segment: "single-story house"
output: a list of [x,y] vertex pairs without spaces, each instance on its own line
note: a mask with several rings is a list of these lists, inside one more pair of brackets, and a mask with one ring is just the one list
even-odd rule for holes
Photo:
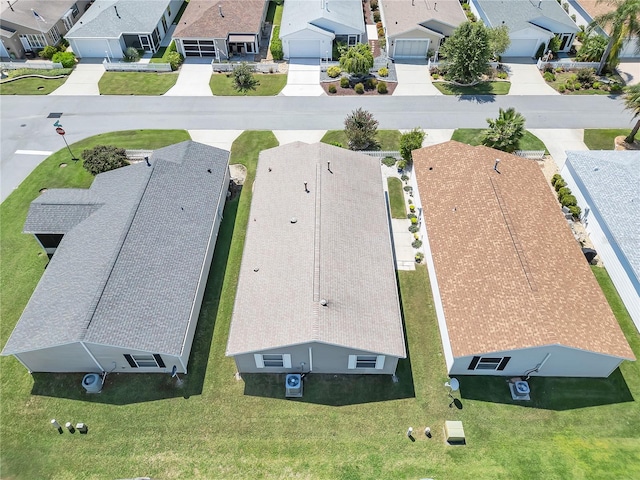
[[62,0],[50,1],[28,0],[10,0],[0,3],[0,58],[7,60],[24,58],[26,52],[36,52],[48,45],[57,45],[60,41],[81,17],[90,4],[89,0]]
[[154,53],[159,49],[161,42],[167,34],[183,2],[182,0],[96,0],[91,6],[83,17],[65,36],[77,57],[103,57],[117,59],[123,58],[125,49],[132,47]]
[[503,53],[502,57],[533,57],[541,44],[548,46],[548,42],[556,35],[561,40],[559,52],[568,52],[572,46],[575,36],[579,29],[573,20],[556,0],[510,0],[506,1],[494,0],[470,0],[471,11],[489,27],[498,27],[504,25],[508,26],[511,43],[508,49]]
[[571,151],[567,152],[567,160],[561,173],[583,211],[582,220],[590,237],[633,321],[640,332],[640,222],[640,152],[636,151]]
[[235,360],[239,373],[290,373],[309,372],[329,374],[394,374],[399,359],[406,357],[402,320],[397,289],[387,205],[383,188],[379,159],[322,143],[310,144],[298,142],[260,152],[247,232],[226,353]]
[[422,208],[425,252],[447,368],[450,375],[480,375],[578,377],[607,377],[625,360],[636,359],[585,258],[566,221],[559,204],[536,162],[482,146],[475,147],[452,141],[413,151],[418,191],[413,200]]
[[167,373],[175,366],[178,372],[186,373],[191,347],[229,185],[229,152],[191,141],[187,141],[154,151],[149,160],[97,175],[90,189],[59,189],[47,191],[31,203],[24,229],[24,233],[32,233],[52,258],[2,352],[3,356],[12,355],[31,372],[92,372]]
[[280,38],[282,42],[284,58],[307,58],[324,59],[331,58],[334,40],[343,42],[350,47],[365,41],[365,26],[361,0],[287,0],[284,4],[280,30]]
[[437,52],[445,39],[450,36],[459,25],[468,20],[458,0],[447,0],[436,2],[428,2],[421,0],[381,0],[381,14],[385,31],[387,49],[390,57],[395,59],[414,58],[426,59],[429,51]]
[[264,0],[230,0],[224,1],[192,0],[185,10],[173,34],[178,52],[185,56],[212,57],[219,61],[228,59],[233,55],[257,54],[259,51],[263,25],[266,15],[268,2]]
[[[589,26],[594,20],[597,17],[615,10],[616,6],[609,2],[593,0],[568,0],[570,12],[576,14],[576,22],[580,25]],[[625,39],[619,53],[619,58],[623,59],[628,58],[636,58],[640,57],[640,49],[637,48],[640,41],[637,37],[631,37]],[[598,33],[608,36],[608,32],[604,29],[598,28]]]

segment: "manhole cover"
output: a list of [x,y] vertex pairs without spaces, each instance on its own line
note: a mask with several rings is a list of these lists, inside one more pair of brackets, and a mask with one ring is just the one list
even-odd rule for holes
[[44,90],[44,86],[40,86],[36,88],[38,89],[36,90],[42,91],[40,90]]
[[67,167],[67,163],[61,163],[59,166],[59,168],[63,168]]
[[60,118],[63,114],[64,113],[53,112],[49,114],[47,118]]
[[40,195],[41,194],[45,193],[48,189],[47,188],[43,188],[39,190]]

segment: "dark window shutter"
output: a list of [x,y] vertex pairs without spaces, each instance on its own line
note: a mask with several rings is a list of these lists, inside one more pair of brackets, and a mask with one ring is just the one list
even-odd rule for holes
[[130,354],[124,354],[124,356],[131,368],[138,368],[137,365]]
[[510,361],[511,357],[504,357],[497,368],[497,370],[501,371],[504,370],[509,361]]
[[165,364],[160,354],[154,354],[153,356],[157,363],[160,368],[165,368]]
[[474,356],[471,361],[469,365],[468,370],[474,370],[478,363],[481,357],[477,356]]

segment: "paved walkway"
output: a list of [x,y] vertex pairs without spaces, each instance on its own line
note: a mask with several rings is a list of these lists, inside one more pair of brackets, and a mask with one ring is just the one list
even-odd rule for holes
[[213,96],[209,83],[213,73],[210,59],[192,58],[188,58],[180,69],[178,79],[175,85],[164,94],[166,96]]
[[74,70],[65,83],[51,93],[50,95],[99,95],[98,83],[100,79],[105,72],[104,67],[101,60],[91,61],[84,60],[77,64]]
[[398,84],[393,94],[395,96],[430,95],[442,95],[442,93],[433,86],[426,62],[421,64],[395,62],[395,66]]
[[291,59],[289,65],[287,83],[279,95],[288,96],[320,96],[326,94],[320,85],[320,64],[318,59]]
[[511,86],[508,95],[561,95],[545,82],[536,65],[532,63],[532,60],[528,59],[528,63],[522,63],[518,62],[510,63],[503,63],[505,66],[510,76]]
[[634,61],[630,59],[626,61],[621,61],[618,67],[618,71],[627,84],[628,85],[634,85],[640,83],[640,59]]
[[559,171],[562,170],[567,157],[565,152],[575,150],[580,151],[589,150],[583,140],[584,136],[584,129],[529,129],[530,132],[535,135],[544,143],[557,166]]

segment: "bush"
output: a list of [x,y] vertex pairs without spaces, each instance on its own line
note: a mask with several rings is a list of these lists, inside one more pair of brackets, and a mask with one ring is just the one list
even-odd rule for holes
[[41,58],[49,60],[59,51],[57,47],[49,45],[46,45],[38,54]]
[[348,88],[350,85],[349,79],[346,77],[342,77],[340,80],[340,86],[343,88]]
[[332,142],[329,144],[340,148],[344,148],[344,145],[340,142]]
[[384,29],[382,28],[378,28],[377,30],[377,34],[379,38],[384,37]]
[[539,59],[544,55],[546,46],[544,42],[540,44],[536,52],[535,57],[537,59]]
[[566,187],[567,183],[563,180],[565,179],[559,178],[554,185],[554,188],[557,193],[561,188]]
[[571,192],[570,188],[566,187],[563,187],[559,189],[557,193],[558,197],[561,198],[562,196],[571,194]]
[[378,75],[382,77],[387,77],[389,73],[389,72],[388,68],[385,67],[381,67],[378,71]]
[[361,94],[363,94],[365,90],[364,85],[361,83],[357,83],[354,87],[356,93]]
[[398,170],[404,170],[406,167],[406,161],[402,160],[398,162],[397,165]]
[[384,38],[379,38],[379,41],[378,39],[380,49],[383,49],[383,51],[386,47],[386,38],[382,37]]
[[62,37],[58,45],[58,50],[61,51],[66,51],[70,44],[66,38]]
[[137,49],[133,47],[129,47],[125,50],[124,55],[123,59],[127,62],[135,62],[139,61],[140,57],[140,55]]
[[508,78],[508,74],[505,72],[498,72],[497,74],[497,78],[505,80]]
[[387,156],[382,159],[382,164],[388,167],[392,167],[396,164],[396,160],[395,158],[390,156]]
[[377,90],[379,94],[385,94],[388,92],[387,83],[383,81],[380,81],[377,85]]
[[399,141],[399,151],[404,161],[409,165],[411,165],[413,161],[412,156],[412,151],[421,148],[425,137],[425,132],[421,128],[417,127],[410,131],[402,134]]
[[253,73],[253,67],[244,61],[243,63],[235,68],[232,73],[233,85],[234,89],[242,93],[256,89],[259,83]]
[[374,11],[373,14],[373,18],[376,23],[380,21],[381,21],[381,15],[379,11]]
[[334,94],[337,92],[337,89],[335,85],[331,84],[330,86],[329,84],[328,91],[329,93]]
[[377,79],[373,78],[369,78],[365,81],[365,85],[366,89],[372,89],[376,88],[378,82]]
[[403,186],[403,190],[408,193],[411,193],[412,191],[412,187],[408,185],[404,187]]
[[573,89],[575,90],[579,90],[583,88],[583,85],[577,80],[573,82]]
[[610,86],[610,91],[613,93],[618,93],[622,92],[622,88],[621,84],[617,83],[612,83]]
[[412,242],[412,247],[416,249],[420,248],[422,245],[422,241],[418,239],[417,239]]
[[599,81],[595,81],[594,83],[593,81],[592,87],[595,89],[599,89],[601,87],[601,83]]
[[72,68],[76,62],[76,58],[74,52],[58,52],[53,55],[52,60],[55,63],[60,63],[65,68]]
[[424,259],[424,254],[421,252],[417,252],[415,256],[415,259],[416,263],[421,263]]
[[575,205],[569,205],[568,208],[573,217],[577,219],[580,219],[581,212],[581,208],[579,206]]
[[419,227],[416,225],[410,225],[408,229],[410,233],[415,233],[419,231]]
[[432,78],[436,80],[440,78],[440,75],[438,73],[434,73],[430,76],[432,76]]
[[184,58],[181,54],[176,51],[172,51],[165,55],[165,60],[170,64],[172,71],[174,71],[178,69],[182,64],[184,60]]
[[370,0],[370,7],[372,11],[374,11],[378,10],[379,6],[378,4],[378,0]]
[[279,37],[280,26],[273,26],[273,32],[272,39],[270,47],[271,53],[274,60],[278,61],[283,59],[283,52],[282,43]]
[[379,29],[383,28],[383,25],[381,21],[377,22],[376,23],[376,28]]
[[340,67],[338,66],[332,66],[327,69],[327,75],[331,78],[336,78],[340,75],[342,71]]
[[577,205],[577,201],[576,197],[570,194],[564,196],[560,198],[560,203],[564,206],[568,207]]
[[83,167],[94,176],[98,174],[128,165],[129,163],[124,149],[117,146],[99,145],[91,149],[84,150],[82,154],[83,162]]
[[562,176],[558,173],[557,173],[552,176],[551,181],[552,186],[555,186],[555,184],[557,181],[562,179]]
[[565,85],[559,85],[558,88],[558,92],[561,93],[565,93],[566,89]]
[[595,70],[591,68],[582,68],[584,69],[579,69],[576,75],[577,80],[586,88],[590,87],[596,79],[595,74]]
[[[403,182],[407,182],[408,181],[410,177],[406,174],[404,174],[401,177],[401,179]],[[412,211],[413,213],[413,210]]]
[[545,72],[543,75],[544,80],[548,82],[551,82],[556,80],[556,76],[551,72]]

